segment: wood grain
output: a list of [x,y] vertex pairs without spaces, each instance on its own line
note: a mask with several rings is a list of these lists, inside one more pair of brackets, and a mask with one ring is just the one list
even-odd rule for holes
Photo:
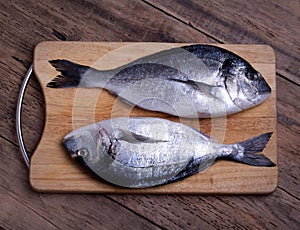
[[278,189],[273,193],[269,195],[252,196],[254,195],[242,196],[203,196],[161,195],[157,196],[153,195],[109,195],[113,199],[122,204],[133,209],[138,213],[142,213],[145,217],[153,220],[160,225],[164,226],[168,229],[186,228],[197,229],[201,228],[216,229],[253,229],[286,229],[284,228],[296,229],[299,224],[299,218],[300,211],[294,206],[300,203],[296,198],[290,197],[285,198],[284,191]]
[[280,143],[278,146],[278,164],[282,166],[279,169],[279,186],[286,191],[288,190],[290,194],[299,199],[300,197],[299,173],[300,171],[300,152],[299,154],[300,144],[299,140],[300,132],[300,103],[299,105],[300,93],[299,86],[298,86],[278,77],[277,84],[277,100],[278,142]]
[[[141,57],[172,47],[185,45],[180,43],[111,43],[45,42],[38,45],[35,50],[34,63],[34,68],[42,87],[45,96],[46,110],[46,123],[43,135],[40,143],[32,158],[30,172],[30,181],[33,188],[39,191],[56,192],[66,191],[70,192],[147,193],[214,193],[218,194],[227,193],[233,194],[242,193],[271,193],[277,186],[277,167],[267,168],[261,167],[257,168],[231,162],[220,161],[206,171],[176,183],[149,189],[124,189],[97,181],[82,170],[73,162],[62,146],[61,141],[65,135],[74,129],[111,117],[128,116],[146,116],[167,117],[164,114],[135,109],[121,102],[114,96],[101,89],[54,89],[46,87],[47,83],[53,79],[57,74],[56,70],[49,64],[48,60],[65,59],[100,69],[107,69],[114,68]],[[250,62],[257,70],[261,72],[272,87],[272,97],[261,105],[241,113],[225,118],[212,119],[210,132],[214,138],[226,143],[238,142],[266,132],[275,132],[264,153],[275,162],[277,158],[276,145],[276,113],[275,100],[276,96],[275,79],[275,61],[273,51],[270,47],[258,45],[223,45],[221,46],[235,52]],[[199,124],[203,127],[202,120],[185,120],[181,122],[187,123],[195,128],[200,129]]]
[[[74,229],[85,227],[91,228],[120,229],[129,226],[149,229],[218,229],[222,228],[243,229],[298,229],[300,224],[299,219],[300,196],[299,173],[300,169],[299,144],[299,129],[300,125],[299,108],[300,93],[298,81],[299,75],[296,68],[299,62],[299,32],[297,24],[298,13],[300,9],[298,2],[293,0],[284,2],[278,0],[266,1],[255,0],[251,1],[240,1],[230,8],[231,2],[214,1],[214,2],[196,2],[197,8],[187,5],[190,1],[183,1],[178,5],[176,1],[172,1],[177,11],[182,13],[180,17],[171,10],[173,6],[163,7],[135,0],[129,1],[125,0],[115,1],[76,0],[72,1],[29,0],[0,1],[0,52],[0,105],[0,148],[1,152],[0,171],[0,229],[36,229],[45,228]],[[188,42],[209,43],[261,43],[270,45],[275,49],[277,63],[276,71],[278,126],[278,187],[274,193],[264,196],[257,196],[147,195],[58,194],[37,193],[32,191],[28,179],[28,171],[20,155],[15,132],[15,109],[18,92],[25,73],[33,59],[33,50],[38,43],[45,40],[96,41]],[[37,79],[33,76],[26,91],[23,109],[23,132],[25,132],[25,144],[29,151],[33,152],[43,130],[44,108],[43,94]],[[200,127],[206,132],[211,131],[209,122]],[[274,38],[266,39],[268,31],[274,33]],[[279,49],[289,54],[280,56]],[[263,39],[253,39],[262,35]],[[41,224],[34,227],[33,222]],[[236,20],[230,19],[235,14]],[[220,22],[219,18],[225,19]]]

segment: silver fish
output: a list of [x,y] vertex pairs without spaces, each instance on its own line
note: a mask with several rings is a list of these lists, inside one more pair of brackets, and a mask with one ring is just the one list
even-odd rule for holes
[[61,74],[47,84],[48,87],[57,88],[80,87],[88,88],[98,87],[106,89],[119,97],[129,104],[137,106],[147,110],[158,111],[176,116],[190,118],[199,118],[223,116],[239,112],[246,109],[253,107],[265,101],[270,95],[271,89],[261,74],[252,67],[247,61],[233,53],[222,48],[210,45],[191,45],[166,50],[138,59],[130,63],[111,70],[98,70],[88,66],[83,66],[67,60],[55,60],[49,61]]
[[155,186],[169,183],[180,180],[195,174],[209,167],[218,159],[226,159],[235,161],[254,166],[275,166],[273,162],[262,154],[256,154],[262,151],[269,140],[271,133],[266,133],[242,142],[231,144],[221,144],[197,130],[189,126],[163,119],[157,118],[152,118],[140,117],[138,118],[117,118],[103,121],[77,129],[66,135],[63,141],[64,145],[73,158],[75,158],[82,166],[93,174],[115,185],[132,188],[142,188]]

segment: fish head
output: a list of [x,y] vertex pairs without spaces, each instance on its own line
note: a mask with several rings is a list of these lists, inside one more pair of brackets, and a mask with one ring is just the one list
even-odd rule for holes
[[227,64],[226,70],[224,74],[225,87],[232,101],[236,106],[242,110],[247,109],[262,103],[267,99],[268,99],[271,94],[271,89],[270,87],[260,72],[256,71],[249,63],[243,60],[231,60],[229,65]]
[[70,154],[72,158],[74,158],[81,161],[84,160],[84,162],[96,162],[100,160],[109,152],[109,148],[111,145],[111,139],[107,131],[101,126],[97,124],[86,126],[75,130],[65,136],[63,143],[66,148]]

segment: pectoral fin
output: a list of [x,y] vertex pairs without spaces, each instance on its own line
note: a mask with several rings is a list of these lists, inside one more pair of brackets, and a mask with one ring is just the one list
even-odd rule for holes
[[118,133],[116,137],[118,140],[122,140],[131,143],[150,143],[163,142],[167,142],[167,140],[163,140],[157,139],[144,135],[138,134],[134,132],[127,130],[122,129],[118,129]]
[[183,79],[170,78],[169,80],[170,80],[185,84],[193,88],[194,89],[199,91],[203,93],[203,94],[210,95],[212,94],[212,90],[215,86],[210,85],[202,82],[198,82],[188,79],[187,80]]

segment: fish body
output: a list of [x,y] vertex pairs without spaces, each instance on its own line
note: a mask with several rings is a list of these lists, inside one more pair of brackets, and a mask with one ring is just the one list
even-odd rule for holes
[[193,128],[186,125],[159,118],[152,118],[141,117],[137,118],[117,118],[103,121],[74,130],[65,137],[63,141],[64,145],[71,155],[74,158],[85,168],[97,176],[109,182],[123,187],[136,188],[142,188],[156,186],[165,184],[180,180],[195,174],[209,167],[218,159],[228,159],[255,166],[274,166],[274,163],[262,154],[256,154],[263,150],[271,135],[270,133],[263,134],[243,142],[231,144],[222,144],[217,142],[208,136]]
[[106,89],[128,103],[147,110],[157,111],[181,117],[192,118],[219,117],[239,112],[257,105],[266,100],[270,95],[271,89],[261,74],[252,67],[247,61],[235,54],[229,51],[219,47],[210,45],[191,45],[166,50],[138,59],[127,64],[111,70],[98,70],[88,66],[84,66],[67,60],[53,60],[49,62],[61,73],[46,85],[49,87],[56,88],[78,87],[89,88],[97,87]]

